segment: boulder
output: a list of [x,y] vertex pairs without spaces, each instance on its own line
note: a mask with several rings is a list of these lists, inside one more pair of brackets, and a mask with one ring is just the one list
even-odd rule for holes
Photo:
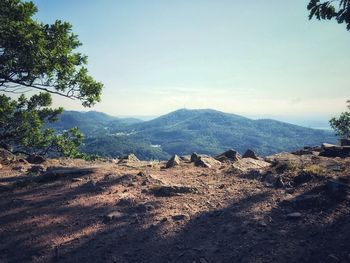
[[195,165],[198,166],[207,168],[211,168],[213,166],[222,164],[218,161],[211,157],[201,156],[195,161]]
[[139,162],[140,161],[136,156],[135,154],[129,154],[127,155],[122,157],[118,162],[119,163],[135,162]]
[[193,152],[190,158],[190,162],[195,162],[199,159],[200,155],[198,155],[198,154],[194,152],[194,154]]
[[240,154],[236,151],[232,149],[229,150],[223,153],[216,156],[215,155],[215,159],[221,162],[233,161],[237,161],[242,158],[241,157]]
[[33,164],[40,164],[46,161],[47,160],[43,157],[39,155],[33,154],[31,155],[29,155],[26,160],[30,163]]
[[242,158],[250,158],[258,160],[259,159],[255,152],[253,150],[249,149],[244,153],[244,154]]
[[187,155],[183,155],[185,156],[180,156],[180,159],[183,161],[187,162],[191,162],[191,156]]
[[176,166],[181,164],[180,163],[181,161],[179,156],[177,155],[173,155],[166,164],[166,168],[171,168]]
[[341,139],[340,141],[340,145],[343,146],[350,146],[350,139]]
[[0,163],[3,164],[8,164],[14,162],[16,160],[16,156],[9,151],[5,149],[1,148],[0,149]]
[[321,147],[321,151],[319,155],[325,157],[349,157],[350,155],[350,146],[341,146],[324,143]]
[[319,153],[321,150],[321,146],[315,146],[311,147],[307,146],[305,147],[301,148],[303,149],[299,149],[297,150],[292,152],[292,154],[301,156],[304,155],[319,155]]
[[271,166],[271,164],[262,160],[258,160],[250,158],[242,158],[242,159],[232,163],[231,165],[236,171],[243,172],[247,172],[250,170],[254,170],[266,168]]

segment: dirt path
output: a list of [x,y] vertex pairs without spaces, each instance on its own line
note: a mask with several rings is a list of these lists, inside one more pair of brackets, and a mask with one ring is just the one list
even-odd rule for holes
[[[0,232],[0,262],[196,262],[200,263],[219,262],[350,262],[350,200],[348,195],[337,197],[329,194],[330,175],[348,179],[349,171],[349,160],[338,161],[342,169],[338,171],[328,169],[329,177],[317,177],[297,185],[278,188],[268,185],[259,174],[237,172],[229,163],[210,169],[196,167],[188,163],[169,169],[164,169],[159,165],[146,165],[134,168],[106,162],[86,163],[82,161],[60,162],[54,160],[46,166],[53,165],[63,167],[94,167],[93,172],[82,175],[32,183],[17,183],[27,177],[22,171],[13,170],[14,165],[2,168],[0,182]],[[16,187],[12,189],[5,188],[16,183]],[[285,172],[285,182],[289,178]]]

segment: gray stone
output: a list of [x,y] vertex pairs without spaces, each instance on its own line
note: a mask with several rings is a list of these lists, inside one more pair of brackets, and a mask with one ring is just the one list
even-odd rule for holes
[[110,221],[122,219],[124,217],[124,213],[123,215],[122,213],[118,211],[113,211],[115,212],[111,212],[104,216],[104,221],[108,222]]
[[144,177],[147,175],[143,172],[141,170],[137,175],[137,176]]
[[350,146],[350,139],[341,139],[340,141],[340,145],[343,146]]
[[241,157],[238,152],[232,149],[229,150],[223,153],[216,156],[215,155],[215,159],[221,162],[233,161],[237,161],[241,159]]
[[199,158],[201,156],[196,153],[192,153],[191,157],[190,158],[190,162],[194,162],[195,163]]
[[214,166],[222,164],[218,161],[211,157],[206,157],[202,156],[200,157],[196,160],[195,165],[198,166],[208,168],[212,168]]
[[321,147],[321,151],[319,155],[321,156],[328,157],[349,157],[350,155],[350,146],[341,146],[329,144],[324,143]]
[[170,168],[180,165],[181,160],[180,159],[178,155],[173,155],[166,164],[166,168]]
[[244,154],[242,158],[250,158],[258,160],[259,159],[255,152],[253,150],[249,149],[244,153]]
[[133,154],[129,154],[127,155],[122,157],[118,162],[119,163],[137,162],[141,161],[136,157],[137,156]]

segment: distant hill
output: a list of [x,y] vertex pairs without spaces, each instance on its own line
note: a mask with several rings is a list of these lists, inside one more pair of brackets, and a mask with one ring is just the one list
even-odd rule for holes
[[324,142],[334,143],[336,139],[333,133],[328,131],[307,128],[278,121],[267,119],[254,120],[237,115],[209,109],[199,110],[191,110],[181,109],[149,121],[143,121],[131,118],[123,119],[114,117],[98,112],[89,112],[85,113],[70,111],[64,113],[59,122],[54,124],[54,128],[61,130],[77,125],[87,136],[83,147],[84,151],[101,155],[114,157],[128,153],[134,153],[142,159],[165,159],[174,154],[186,155],[195,152],[210,154],[216,154],[232,147],[242,153],[249,148],[254,150],[261,155],[267,155],[283,151],[290,151],[306,146],[318,145]]
[[49,125],[57,130],[66,130],[72,127],[76,126],[88,137],[92,137],[98,135],[105,135],[109,129],[114,129],[113,127],[120,129],[121,128],[135,123],[142,122],[141,120],[133,118],[120,118],[111,116],[101,112],[93,111],[86,112],[72,111],[64,111],[60,116],[59,121]]

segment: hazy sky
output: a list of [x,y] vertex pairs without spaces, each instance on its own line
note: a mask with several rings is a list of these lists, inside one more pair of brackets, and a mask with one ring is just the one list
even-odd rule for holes
[[[45,23],[50,23],[57,19],[68,21],[73,25],[73,29],[83,44],[81,51],[89,57],[88,69],[93,77],[105,84],[101,103],[97,104],[93,109],[115,115],[159,115],[181,108],[212,108],[228,112],[252,116],[312,116],[331,116],[345,110],[345,101],[350,98],[350,48],[350,32],[346,31],[345,26],[332,22],[308,21],[307,0],[251,0],[179,0],[175,1],[159,0],[103,0],[99,1],[87,0],[62,0],[58,1],[34,0],[39,9],[37,17]],[[83,110],[79,103],[62,98],[55,97],[56,104],[63,104],[65,109]]]

